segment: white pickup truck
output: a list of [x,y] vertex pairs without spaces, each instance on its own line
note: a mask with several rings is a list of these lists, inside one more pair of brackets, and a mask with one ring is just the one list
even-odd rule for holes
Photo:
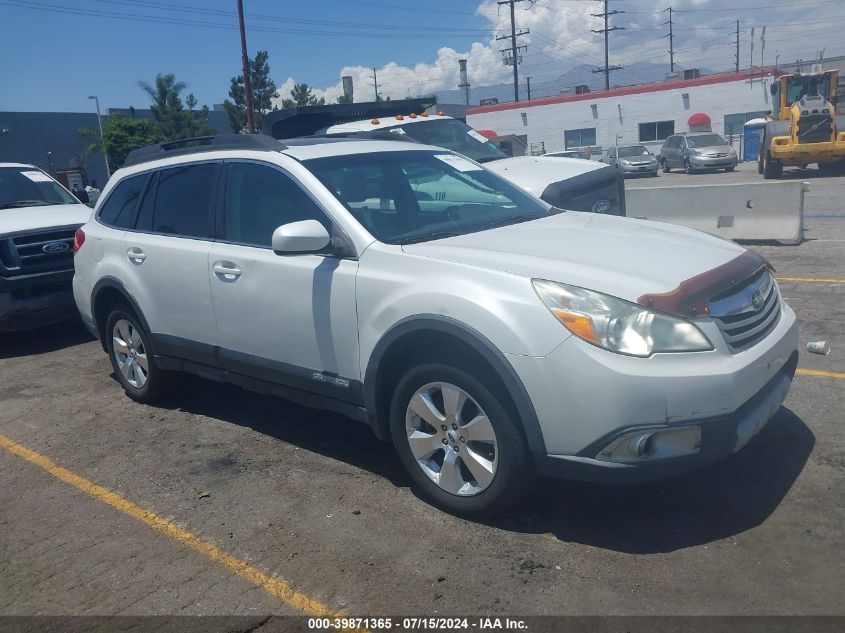
[[91,209],[82,203],[50,176],[33,165],[14,163],[0,163],[0,332],[31,329],[77,315],[72,293],[74,232],[91,216]]
[[[441,114],[425,113],[425,99],[409,99],[401,101],[287,108],[270,113],[265,117],[263,132],[278,139],[312,136],[371,136],[385,138],[393,135],[404,140],[442,147],[463,154],[554,206],[559,208],[621,216],[625,215],[624,178],[618,170],[600,162],[566,157],[532,156],[508,157],[484,136],[461,121]],[[437,199],[447,183],[432,183],[425,192]]]

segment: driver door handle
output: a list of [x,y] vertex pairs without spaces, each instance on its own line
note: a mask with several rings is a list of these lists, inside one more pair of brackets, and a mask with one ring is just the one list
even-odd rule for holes
[[217,261],[212,266],[214,273],[220,278],[225,281],[236,281],[242,274],[242,270],[235,263],[228,261]]

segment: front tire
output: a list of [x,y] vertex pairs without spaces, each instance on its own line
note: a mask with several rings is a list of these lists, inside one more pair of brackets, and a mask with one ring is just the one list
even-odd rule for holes
[[661,162],[662,162],[662,167],[663,173],[669,173],[671,172],[671,168],[669,165],[668,161],[664,158]]
[[472,375],[459,368],[438,363],[413,366],[399,381],[393,395],[390,410],[391,435],[400,460],[419,492],[435,505],[451,513],[466,516],[480,516],[503,512],[520,500],[533,479],[530,457],[526,442],[516,422],[508,412],[504,403]]
[[773,159],[770,152],[766,151],[764,155],[764,162],[763,171],[764,179],[777,179],[781,177],[783,172],[783,163],[779,160]]
[[129,398],[142,403],[152,403],[166,393],[168,382],[168,374],[156,366],[149,341],[149,335],[140,324],[140,320],[128,306],[118,305],[113,308],[106,322],[106,340],[108,354],[116,377]]
[[690,161],[687,159],[685,159],[684,164],[684,169],[685,173],[689,175],[693,173],[693,171]]

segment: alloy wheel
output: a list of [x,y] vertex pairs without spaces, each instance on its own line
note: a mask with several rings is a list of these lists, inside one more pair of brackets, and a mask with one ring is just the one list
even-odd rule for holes
[[138,389],[143,388],[147,381],[149,369],[147,353],[139,331],[131,322],[125,319],[120,319],[115,322],[113,329],[113,350],[118,367],[129,385]]
[[475,399],[463,389],[453,384],[444,382],[433,382],[420,387],[410,399],[406,412],[406,428],[408,444],[412,454],[418,465],[428,478],[444,491],[459,496],[473,496],[482,492],[492,483],[498,465],[499,451],[495,431],[489,418]]

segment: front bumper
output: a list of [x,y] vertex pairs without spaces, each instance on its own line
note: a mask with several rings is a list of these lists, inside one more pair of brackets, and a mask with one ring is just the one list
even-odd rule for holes
[[699,156],[690,154],[688,158],[690,165],[693,169],[715,169],[731,167],[735,167],[738,163],[738,156],[734,154],[723,157],[715,157]]
[[[579,479],[618,481],[659,478],[670,472],[690,470],[716,460],[743,446],[772,416],[786,396],[797,362],[797,323],[793,311],[784,303],[780,319],[771,333],[754,346],[737,353],[731,353],[714,322],[705,319],[697,324],[716,347],[711,352],[656,354],[649,358],[628,357],[603,350],[572,336],[546,357],[508,356],[534,404],[546,452],[534,456],[540,472]],[[620,436],[637,429],[668,429],[693,426],[701,430],[701,449],[694,454],[621,463],[598,459],[603,448]]]
[[71,318],[77,315],[72,290],[71,282],[73,271],[69,270],[0,280],[0,331],[19,331],[33,329]]
[[[599,440],[578,455],[547,455],[535,460],[537,471],[544,475],[600,483],[633,483],[654,480],[697,469],[714,463],[741,449],[758,433],[762,430],[784,401],[789,390],[797,366],[798,354],[796,349],[789,360],[767,384],[747,402],[731,414],[692,422],[681,422],[670,425],[625,428]],[[615,439],[634,431],[658,431],[697,425],[701,429],[700,449],[697,453],[685,456],[629,463],[603,461],[592,457]]]
[[646,165],[631,165],[619,164],[619,169],[625,176],[636,175],[657,175],[659,167],[657,162],[653,163],[650,163]]

